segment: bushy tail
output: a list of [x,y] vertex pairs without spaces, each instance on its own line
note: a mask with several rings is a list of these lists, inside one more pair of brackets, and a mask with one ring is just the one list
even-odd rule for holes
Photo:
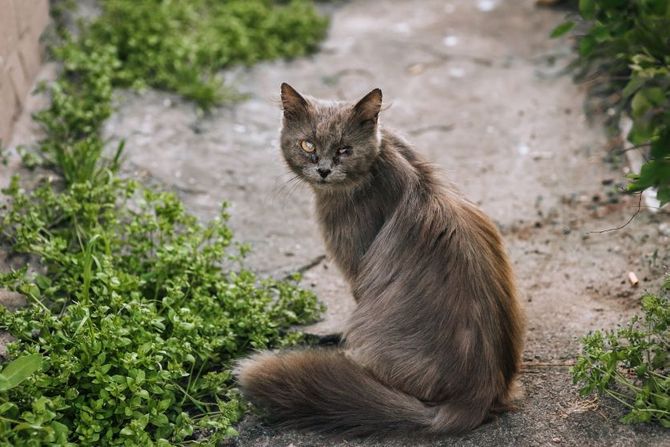
[[245,395],[254,403],[267,411],[269,418],[274,422],[290,428],[306,429],[323,433],[335,433],[347,436],[362,436],[383,434],[392,431],[422,431],[428,433],[462,432],[480,425],[488,412],[488,408],[473,408],[472,401],[460,408],[455,402],[435,405],[429,405],[416,398],[391,388],[376,380],[373,375],[346,357],[342,351],[333,349],[276,352],[267,352],[258,354],[239,363],[235,373]]

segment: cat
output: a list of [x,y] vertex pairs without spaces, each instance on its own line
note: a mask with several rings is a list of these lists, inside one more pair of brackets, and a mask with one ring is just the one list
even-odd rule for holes
[[265,411],[271,420],[287,427],[348,436],[386,435],[397,431],[413,431],[428,434],[457,433],[473,429],[497,413],[512,409],[521,392],[517,380],[522,354],[525,319],[517,297],[511,266],[495,225],[479,208],[439,181],[433,167],[399,137],[379,123],[383,92],[376,88],[355,104],[305,98],[285,82],[281,87],[283,117],[280,144],[287,166],[313,189],[316,201],[316,214],[328,252],[349,283],[357,306],[346,325],[340,346],[259,353],[239,362],[234,373],[245,396]]

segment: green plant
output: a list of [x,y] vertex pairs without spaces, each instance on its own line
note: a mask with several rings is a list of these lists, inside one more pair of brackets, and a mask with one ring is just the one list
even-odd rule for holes
[[112,79],[114,71],[119,68],[119,63],[116,59],[114,48],[109,45],[95,45],[88,41],[67,40],[53,50],[55,57],[63,62],[63,70],[58,80],[42,88],[47,89],[51,99],[50,107],[35,114],[35,119],[43,128],[47,137],[41,143],[41,149],[49,165],[58,170],[69,184],[91,181],[95,181],[105,175],[107,170],[117,168],[120,152],[109,161],[102,159],[104,144],[99,135],[100,126],[111,114]]
[[[0,372],[0,445],[116,445],[133,446],[203,444],[214,445],[235,433],[233,426],[244,408],[231,379],[233,361],[252,350],[295,344],[303,338],[293,327],[314,320],[323,308],[312,293],[299,288],[295,281],[262,280],[240,265],[247,247],[233,243],[224,206],[219,218],[204,225],[188,213],[175,195],[153,190],[118,175],[123,143],[107,159],[99,129],[109,114],[113,86],[145,84],[174,90],[209,105],[213,96],[201,95],[208,85],[206,66],[191,58],[190,50],[209,43],[195,38],[213,32],[198,28],[211,25],[204,8],[234,9],[244,24],[227,29],[231,22],[216,12],[221,23],[217,38],[248,26],[265,23],[246,49],[239,47],[226,63],[252,62],[261,58],[300,54],[311,45],[290,40],[300,37],[300,27],[315,26],[313,37],[322,34],[324,23],[306,2],[294,1],[279,7],[264,1],[195,2],[104,0],[104,15],[76,38],[68,37],[52,52],[64,65],[59,79],[46,88],[52,97],[51,106],[35,116],[47,135],[41,143],[43,161],[24,155],[23,161],[32,165],[42,163],[61,175],[44,179],[33,191],[24,191],[17,176],[4,192],[6,199],[0,219],[0,243],[15,255],[29,258],[33,267],[0,274],[0,287],[22,292],[29,299],[29,306],[13,314],[0,306],[0,327],[17,339],[7,347],[14,360]],[[173,33],[180,33],[195,47],[166,48],[161,45],[179,40]],[[174,59],[160,61],[163,52]],[[192,67],[181,73],[179,64]],[[239,59],[249,49],[247,60]],[[144,42],[135,49],[133,42]]]
[[103,14],[88,30],[83,41],[95,48],[110,47],[117,64],[112,77],[112,84],[137,87],[148,86],[174,91],[206,108],[219,102],[226,96],[216,75],[217,70],[235,64],[252,64],[261,60],[300,56],[314,50],[325,34],[327,20],[317,14],[311,2],[303,0],[280,2],[269,0],[194,0],[188,1],[166,0],[102,0]]
[[72,184],[59,193],[49,181],[30,193],[22,192],[16,179],[6,193],[13,203],[2,220],[5,241],[10,241],[15,252],[36,256],[45,270],[41,275],[29,274],[26,269],[0,276],[0,286],[22,291],[33,304],[15,314],[0,308],[0,326],[18,339],[10,347],[11,355],[43,354],[45,368],[8,392],[0,412],[0,443],[27,444],[36,439],[49,443],[62,433],[69,442],[85,445],[164,445],[192,441],[198,432],[210,432],[209,443],[234,433],[231,426],[241,413],[241,405],[233,387],[230,371],[234,359],[253,349],[294,344],[301,336],[290,327],[314,319],[321,309],[312,293],[300,290],[291,282],[260,280],[248,270],[225,271],[220,262],[236,262],[240,256],[231,253],[232,234],[225,224],[226,214],[204,226],[185,211],[181,202],[172,194],[155,192],[109,174],[105,182]]
[[[579,0],[579,12],[582,18],[577,36],[579,55],[576,65],[580,68],[579,77],[590,80],[593,92],[602,96],[608,107],[615,111],[615,118],[623,111],[632,117],[633,126],[627,137],[634,148],[648,148],[648,159],[639,173],[631,175],[630,191],[641,191],[650,187],[658,188],[658,198],[662,204],[670,202],[670,3],[666,0]],[[567,33],[575,26],[571,20],[560,25],[551,34],[555,37]]]
[[580,391],[583,396],[598,392],[615,399],[627,407],[629,411],[623,418],[623,422],[632,423],[656,421],[666,428],[670,427],[670,278],[668,277],[660,294],[648,294],[642,297],[643,318],[635,317],[625,326],[613,331],[595,331],[582,339],[582,352],[572,370],[574,382],[583,384]]

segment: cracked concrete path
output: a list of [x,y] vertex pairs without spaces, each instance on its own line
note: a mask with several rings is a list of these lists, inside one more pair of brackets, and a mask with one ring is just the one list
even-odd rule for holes
[[625,426],[617,422],[623,410],[611,402],[580,399],[567,369],[579,350],[578,338],[595,328],[616,326],[639,309],[640,289],[632,289],[626,280],[627,271],[636,271],[642,288],[654,289],[669,260],[655,257],[654,248],[668,245],[670,234],[661,232],[658,223],[668,216],[643,214],[621,231],[595,233],[624,224],[636,209],[637,200],[613,193],[623,177],[621,169],[604,163],[606,141],[598,123],[589,125],[582,109],[585,94],[561,71],[572,53],[567,42],[549,40],[548,33],[564,18],[561,12],[535,8],[532,0],[424,1],[397,0],[340,2],[327,7],[332,16],[331,30],[319,53],[310,58],[264,64],[224,73],[229,82],[251,98],[201,117],[193,106],[170,94],[152,91],[141,94],[120,91],[116,98],[117,110],[104,129],[111,141],[126,138],[127,170],[142,180],[159,182],[177,190],[192,210],[205,219],[215,216],[223,199],[230,203],[231,224],[238,238],[254,247],[247,264],[265,274],[278,276],[311,264],[303,280],[328,304],[327,318],[309,329],[322,334],[340,328],[353,306],[348,288],[325,254],[312,213],[312,195],[308,188],[291,181],[277,148],[280,112],[277,105],[280,83],[285,81],[312,96],[356,99],[375,87],[381,87],[388,107],[382,114],[382,124],[398,129],[429,159],[441,167],[444,175],[495,219],[503,233],[515,267],[529,323],[523,376],[526,395],[520,409],[465,435],[428,440],[411,439],[332,441],[306,434],[276,431],[251,417],[244,419],[236,446],[508,446],[562,445],[653,446],[670,445],[670,434],[655,426]]

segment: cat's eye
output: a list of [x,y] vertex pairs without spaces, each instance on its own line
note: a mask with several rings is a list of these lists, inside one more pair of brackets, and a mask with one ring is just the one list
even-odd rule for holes
[[300,143],[301,148],[306,152],[311,153],[315,152],[315,145],[309,141],[307,140],[301,140]]
[[344,146],[337,150],[337,153],[339,156],[344,155],[350,155],[352,151],[352,150],[351,146]]

